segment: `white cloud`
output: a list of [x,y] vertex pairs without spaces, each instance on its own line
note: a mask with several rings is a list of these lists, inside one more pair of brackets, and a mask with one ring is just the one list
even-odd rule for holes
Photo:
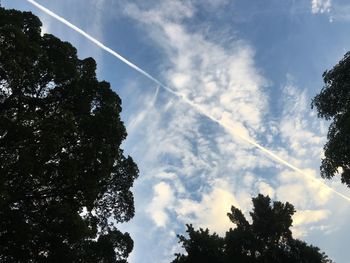
[[[295,172],[291,172],[267,158],[258,150],[230,134],[224,132],[218,125],[207,120],[188,105],[166,93],[160,92],[159,99],[161,103],[147,108],[147,115],[142,107],[134,116],[138,126],[128,130],[131,137],[138,132],[143,142],[143,146],[136,144],[133,155],[138,154],[146,171],[141,180],[148,180],[157,186],[161,180],[162,190],[154,190],[153,196],[149,215],[158,227],[166,226],[169,231],[179,232],[184,223],[192,223],[197,227],[205,227],[222,234],[232,225],[226,215],[232,205],[239,207],[246,213],[251,209],[251,197],[259,192],[270,195],[273,199],[293,203],[297,210],[327,210],[331,196],[330,192],[316,181],[315,162],[321,154],[324,134],[320,134],[321,124],[310,120],[309,100],[306,93],[290,83],[282,90],[284,99],[281,119],[269,122],[265,114],[269,111],[266,87],[268,83],[255,66],[253,47],[241,40],[232,40],[230,45],[223,45],[224,41],[218,41],[188,27],[187,23],[196,11],[193,5],[181,2],[176,2],[173,13],[167,7],[175,1],[165,1],[155,7],[144,10],[133,4],[128,4],[125,9],[125,14],[138,21],[141,26],[149,35],[161,54],[165,54],[167,58],[162,71],[163,77],[176,90],[204,108],[209,114],[233,127],[235,132],[252,139],[260,138],[265,139],[264,132],[271,133],[266,139],[275,153],[297,166],[310,168],[302,170],[310,174],[310,178],[306,178]],[[304,233],[312,227],[317,227],[320,220],[306,221],[306,211],[303,216],[297,214],[298,230]],[[164,195],[168,201],[164,204],[161,192],[172,192]],[[281,145],[276,147],[273,143],[277,138],[281,140]],[[170,215],[178,219],[167,225]],[[315,213],[315,217],[321,218],[321,214]]]
[[[324,14],[328,15],[330,23],[338,21],[346,22],[350,21],[350,5],[348,1],[343,1],[321,0],[312,0],[311,5],[311,12],[314,14]],[[346,49],[341,52],[346,53]]]
[[52,24],[51,26],[52,20],[47,18],[48,17],[43,17],[41,18],[42,24],[41,31],[41,35],[53,33],[51,32],[52,28]]
[[189,199],[183,199],[179,201],[179,205],[175,209],[176,212],[180,220],[184,223],[192,223],[196,228],[200,227],[205,228],[209,228],[211,232],[216,232],[222,235],[231,227],[233,227],[232,223],[226,215],[230,210],[231,206],[239,207],[238,201],[234,195],[229,191],[220,187],[215,187],[207,194],[203,194],[203,195],[200,201],[196,201]]
[[[330,215],[331,214],[329,210],[323,210],[300,210],[295,213],[293,217],[293,229],[292,227],[294,237],[299,238],[306,236],[311,228],[310,229],[310,224],[314,224],[327,219]],[[327,226],[322,226],[323,230]]]
[[266,182],[261,181],[259,182],[258,183],[258,189],[259,193],[264,194],[262,195],[267,195],[271,198],[274,198],[275,194],[275,189],[270,185]]
[[323,151],[321,146],[324,144],[326,136],[325,131],[323,134],[319,132],[324,130],[320,121],[313,117],[313,121],[310,120],[311,115],[309,98],[306,96],[306,92],[299,89],[291,83],[288,83],[283,89],[283,113],[279,128],[282,139],[283,139],[293,155],[298,158],[312,160],[310,157],[319,157]]
[[311,3],[311,9],[312,13],[316,14],[317,13],[321,13],[330,12],[331,7],[332,5],[331,0],[312,0]]
[[[243,136],[255,138],[259,132],[266,131],[263,112],[268,112],[268,100],[264,90],[267,82],[255,67],[254,58],[254,50],[246,43],[237,40],[225,47],[208,39],[202,32],[190,32],[182,20],[190,18],[196,11],[192,5],[178,2],[172,8],[176,11],[170,12],[169,5],[174,5],[173,1],[165,1],[157,7],[146,10],[142,10],[132,3],[125,7],[125,14],[139,21],[150,34],[150,36],[167,55],[169,61],[164,76],[179,92],[203,107],[209,113],[232,127]],[[173,180],[179,182],[173,191],[175,196],[182,194],[188,204],[192,198],[191,194],[186,193],[189,189],[183,184],[196,181],[202,183],[204,188],[212,188],[208,184],[212,178],[223,178],[230,173],[238,174],[227,183],[241,185],[239,174],[241,169],[248,169],[273,167],[276,165],[251,146],[239,140],[221,132],[213,138],[208,138],[208,134],[201,127],[198,114],[181,102],[171,102],[163,109],[154,110],[154,117],[147,137],[150,145],[147,149],[148,155],[160,162],[160,158],[176,160],[177,164],[168,166],[163,163],[163,171],[172,170]],[[304,157],[313,154],[319,156],[321,141],[321,137],[312,131],[304,119],[308,103],[305,93],[300,94],[294,85],[287,85],[284,92],[286,99],[280,128],[276,123],[273,134],[280,135],[290,150],[298,157]],[[295,202],[297,206],[305,208],[316,203],[323,204],[328,201],[329,195],[324,193],[322,186],[316,186],[294,173],[290,174],[298,180],[274,188],[266,182],[260,182],[254,189],[287,201]],[[193,202],[193,213],[201,213],[197,202]],[[310,201],[305,201],[309,191],[313,193],[318,192]],[[283,157],[295,160],[285,151],[280,151]],[[254,187],[249,185],[246,192],[253,191]],[[162,119],[166,114],[166,123]],[[148,116],[152,114],[148,109]]]
[[168,221],[168,216],[166,210],[171,208],[171,206],[174,200],[174,197],[173,192],[170,185],[164,182],[159,182],[161,183],[156,184],[153,189],[154,193],[153,199],[147,209],[147,211],[158,227],[165,227]]
[[310,176],[308,177],[303,176],[293,171],[286,170],[280,173],[278,177],[278,186],[276,190],[276,199],[286,202],[289,202],[296,206],[297,209],[305,209],[309,207],[322,206],[328,202],[332,196],[331,190],[325,186],[323,182],[316,178],[316,171],[309,169],[304,169],[304,172]]
[[[255,136],[255,131],[263,127],[263,114],[267,106],[267,98],[263,90],[266,82],[254,65],[254,51],[250,46],[242,41],[236,41],[228,48],[209,40],[200,32],[190,32],[182,20],[190,18],[196,11],[192,5],[178,2],[170,10],[168,5],[173,5],[175,1],[164,1],[159,6],[146,10],[139,9],[136,5],[130,4],[125,7],[125,13],[138,21],[150,32],[150,36],[169,57],[169,65],[163,73],[168,82],[182,94],[198,104],[213,116],[234,126],[243,135],[248,137]],[[177,182],[174,186],[174,195],[185,195],[180,200],[192,200],[193,196],[185,191],[191,191],[195,182],[204,185],[198,187],[204,203],[212,199],[206,199],[204,193],[213,190],[214,199],[220,194],[232,201],[224,192],[212,189],[210,182],[212,178],[222,178],[242,168],[252,169],[258,166],[268,166],[272,163],[264,157],[262,160],[260,153],[252,153],[251,146],[224,133],[223,130],[214,132],[214,136],[207,132],[199,120],[201,116],[188,106],[180,101],[176,102],[169,101],[168,107],[147,110],[147,116],[155,116],[147,125],[149,143],[145,150],[144,158],[150,157],[158,161],[166,159],[171,160],[169,164],[161,163],[161,167],[155,171],[172,171],[173,180]],[[135,119],[143,119],[143,112],[141,117],[135,115]],[[234,177],[235,181],[239,182],[239,177]],[[228,211],[223,211],[223,219]],[[160,164],[152,163],[155,167]],[[214,125],[208,122],[207,126]]]
[[[191,5],[185,5],[180,8],[179,3],[170,15],[164,6],[174,2],[165,1],[160,7],[146,11],[140,10],[137,6],[130,4],[125,9],[126,14],[136,19],[148,28],[152,28],[151,36],[167,54],[170,64],[165,74],[166,79],[179,92],[200,105],[208,112],[219,119],[225,114],[232,120],[250,128],[260,129],[264,110],[267,106],[267,98],[263,91],[266,82],[255,67],[254,62],[254,52],[250,46],[242,41],[234,41],[229,49],[209,40],[206,36],[199,32],[189,32],[184,23],[181,23],[181,19],[191,17],[195,11]],[[175,15],[179,9],[187,10],[183,16]]]
[[304,224],[308,224],[320,221],[325,219],[330,215],[330,211],[328,210],[298,210],[293,217],[293,225],[295,226],[299,226]]

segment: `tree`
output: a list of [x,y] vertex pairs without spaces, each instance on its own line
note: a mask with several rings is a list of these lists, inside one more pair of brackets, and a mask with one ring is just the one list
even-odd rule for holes
[[133,247],[133,243],[128,233],[122,233],[116,227],[116,223],[128,221],[134,214],[133,196],[130,189],[138,175],[138,169],[131,157],[124,155],[120,145],[126,137],[126,130],[120,118],[121,100],[111,89],[109,83],[97,80],[95,72],[96,64],[92,58],[78,59],[76,50],[70,43],[64,42],[49,34],[41,35],[41,21],[31,13],[0,8],[0,257],[0,262],[125,262]]
[[224,249],[224,239],[220,237],[215,233],[214,234],[210,234],[208,229],[204,230],[199,228],[199,231],[194,230],[192,225],[187,225],[187,231],[189,236],[189,240],[183,236],[179,235],[179,241],[185,249],[188,255],[176,254],[176,260],[172,261],[175,263],[180,263],[195,262],[208,263],[212,262],[219,263],[223,263]]
[[197,262],[206,263],[310,263],[330,263],[332,262],[325,254],[320,252],[319,248],[309,245],[302,241],[293,238],[290,228],[292,225],[292,216],[295,211],[293,205],[288,203],[274,202],[271,205],[271,199],[267,196],[259,195],[253,199],[253,210],[250,214],[253,222],[249,223],[241,211],[233,206],[230,213],[227,214],[230,220],[236,227],[227,231],[225,237],[220,237],[216,234],[210,234],[208,229],[204,230],[203,229],[195,230],[191,225],[187,225],[187,231],[189,238],[179,235],[179,241],[187,254],[176,254],[176,258],[173,263],[193,263]]
[[323,79],[325,84],[321,91],[313,100],[311,105],[317,109],[318,115],[321,118],[332,121],[329,128],[327,138],[328,140],[324,147],[324,157],[321,164],[321,176],[328,179],[340,173],[342,183],[343,183],[350,187],[350,52],[348,52],[341,61],[330,70],[323,73]]

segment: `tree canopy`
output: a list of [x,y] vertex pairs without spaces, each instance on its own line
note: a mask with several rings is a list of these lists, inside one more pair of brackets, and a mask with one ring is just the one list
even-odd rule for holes
[[331,178],[339,173],[343,183],[350,187],[350,52],[345,54],[344,58],[332,69],[323,73],[323,79],[325,84],[320,93],[316,95],[312,102],[312,107],[316,107],[319,117],[332,121],[329,128],[327,138],[328,140],[324,147],[324,156],[321,166],[321,176],[325,178]]
[[116,227],[116,223],[128,221],[134,214],[133,194],[130,190],[138,173],[138,169],[132,158],[124,155],[120,145],[126,137],[126,130],[120,118],[121,101],[117,94],[111,90],[109,83],[97,80],[95,72],[96,64],[92,58],[78,59],[76,50],[70,43],[64,42],[50,34],[41,34],[41,21],[31,13],[0,8],[0,257],[0,262],[125,262],[133,247],[133,243],[128,233],[122,233]]
[[259,195],[252,199],[253,203],[253,210],[250,214],[252,223],[249,223],[242,212],[232,205],[231,212],[227,214],[230,220],[236,227],[227,231],[225,237],[220,237],[216,233],[210,234],[208,229],[203,229],[195,230],[192,225],[187,225],[188,238],[180,234],[179,241],[187,254],[176,254],[176,259],[171,263],[236,263],[331,263],[332,261],[316,247],[294,238],[290,229],[292,225],[292,216],[295,212],[294,207],[290,203],[272,202],[268,196]]

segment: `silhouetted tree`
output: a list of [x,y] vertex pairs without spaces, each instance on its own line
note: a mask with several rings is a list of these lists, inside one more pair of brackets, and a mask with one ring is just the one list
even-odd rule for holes
[[208,229],[204,230],[203,229],[195,230],[191,225],[187,225],[188,239],[180,234],[179,241],[187,254],[176,254],[176,258],[173,263],[236,263],[330,263],[332,262],[325,254],[320,252],[319,248],[309,245],[302,241],[293,238],[290,228],[292,225],[292,216],[295,211],[293,205],[288,203],[274,202],[271,205],[271,199],[267,196],[259,195],[253,199],[253,210],[250,214],[253,222],[249,223],[243,214],[240,210],[232,206],[231,211],[228,215],[229,219],[237,226],[228,230],[224,238],[215,234],[210,234]]
[[130,190],[138,173],[137,166],[130,157],[124,156],[120,146],[126,135],[124,124],[120,119],[121,101],[117,94],[111,90],[109,83],[97,81],[95,73],[96,65],[92,57],[82,60],[78,59],[76,49],[70,44],[62,41],[50,34],[41,35],[41,21],[31,13],[0,8],[0,262],[126,262],[127,257],[133,247],[133,242],[128,233],[121,233],[114,224],[127,221],[134,216],[133,196]]
[[322,161],[321,168],[321,176],[325,178],[331,178],[339,173],[343,183],[350,187],[350,52],[345,54],[344,58],[332,69],[323,73],[323,78],[325,84],[321,91],[312,101],[312,106],[317,109],[319,117],[332,121],[329,128],[327,137],[329,141],[324,145],[325,155]]
[[204,230],[200,228],[197,232],[191,225],[187,225],[187,232],[190,237],[188,239],[183,236],[178,236],[180,242],[187,253],[187,255],[180,254],[176,254],[177,258],[173,262],[179,263],[196,262],[207,263],[214,262],[219,263],[223,263],[224,253],[224,248],[225,244],[224,239],[220,237],[216,234],[210,234],[208,229]]

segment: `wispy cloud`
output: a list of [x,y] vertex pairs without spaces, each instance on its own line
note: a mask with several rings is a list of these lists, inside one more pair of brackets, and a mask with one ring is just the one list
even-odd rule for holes
[[[259,130],[258,121],[264,105],[264,93],[259,94],[259,84],[250,79],[260,75],[252,73],[246,70],[254,69],[250,64],[251,55],[246,55],[246,49],[240,50],[240,46],[235,46],[240,52],[231,58],[234,62],[238,59],[238,63],[229,64],[226,74],[217,71],[213,74],[211,66],[208,71],[206,71],[208,64],[218,66],[214,61],[215,58],[220,57],[222,49],[216,48],[216,52],[208,57],[203,56],[204,53],[195,53],[191,55],[196,63],[199,58],[200,60],[199,65],[205,65],[201,69],[200,73],[201,77],[206,77],[201,74],[208,72],[206,76],[216,77],[216,82],[211,82],[209,86],[212,92],[215,87],[213,84],[221,82],[221,75],[228,76],[229,82],[224,84],[228,86],[231,90],[225,89],[224,97],[219,94],[219,100],[224,108],[218,108],[215,101],[209,100],[201,93],[193,93],[188,90],[176,91],[164,85],[157,79],[152,76],[142,69],[96,39],[78,27],[39,4],[33,0],[26,0],[46,13],[68,26],[123,62],[149,79],[153,81],[164,89],[178,97],[200,113],[222,126],[233,135],[258,148],[265,154],[288,167],[321,185],[329,189],[333,192],[346,200],[350,201],[350,198],[320,182],[315,178],[305,173],[301,170],[276,154],[259,144],[250,137],[248,130],[243,125],[250,126],[255,130]],[[174,23],[162,18],[158,12],[145,12],[146,21],[158,24],[170,40],[183,39],[180,34],[185,33],[178,24],[174,27]],[[182,15],[177,15],[169,16],[176,20],[180,20],[184,17],[189,17],[193,14],[188,6],[180,5],[171,3],[166,5],[165,11],[180,9]],[[198,43],[203,44],[198,46],[198,50],[205,53],[205,49],[213,46],[211,42],[203,41],[201,35],[196,35]],[[142,16],[143,12],[139,11],[136,6],[131,5],[128,14],[138,19]],[[238,109],[230,107],[233,104],[238,104]],[[179,47],[184,47],[185,41],[181,41]],[[243,55],[243,59],[244,63],[240,63],[240,55]],[[176,85],[180,82],[176,81],[172,84]],[[245,89],[246,85],[250,85],[249,89]],[[173,72],[171,75],[175,75],[180,73]],[[190,87],[196,87],[191,83]],[[252,101],[251,98],[259,98]],[[181,86],[184,81],[180,81]],[[194,68],[188,68],[189,71]],[[176,44],[174,47],[179,48]],[[227,81],[226,77],[223,82]],[[168,6],[172,6],[171,10]],[[219,61],[223,65],[223,61]],[[221,86],[221,90],[225,86]],[[254,104],[254,108],[250,104]]]
[[[254,48],[246,42],[238,39],[231,41],[230,45],[222,45],[226,42],[209,38],[201,31],[191,31],[186,23],[196,12],[195,7],[190,5],[175,7],[174,15],[162,10],[168,8],[166,2],[143,11],[134,4],[126,5],[124,13],[138,21],[141,27],[166,55],[167,59],[164,63],[163,77],[176,88],[176,92],[184,94],[211,116],[220,119],[222,124],[235,128],[234,132],[253,139],[263,138],[281,158],[300,167],[306,167],[296,172],[288,170],[273,162],[254,147],[220,129],[216,124],[206,121],[194,111],[191,105],[162,96],[162,102],[167,101],[163,106],[158,105],[147,114],[152,117],[139,128],[153,126],[145,136],[150,142],[144,150],[159,162],[145,165],[154,168],[145,175],[154,183],[165,180],[171,187],[175,199],[170,204],[171,209],[163,209],[168,219],[167,230],[178,232],[182,223],[192,223],[199,227],[208,227],[213,231],[222,233],[232,225],[225,216],[230,206],[235,205],[247,213],[251,207],[250,198],[259,192],[267,194],[278,200],[292,202],[300,212],[295,217],[296,223],[293,231],[296,236],[305,236],[311,231],[326,229],[332,230],[331,224],[324,224],[336,207],[331,209],[332,190],[319,181],[317,173],[326,127],[310,112],[307,94],[290,81],[283,89],[283,97],[281,119],[269,121],[268,81],[261,74],[254,61]],[[307,215],[315,215],[314,221],[306,220]],[[162,202],[154,194],[151,202]],[[175,8],[183,10],[184,15],[179,14]],[[275,145],[274,140],[281,140],[281,144]],[[157,236],[168,235],[157,232]],[[152,209],[148,209],[153,219]]]

